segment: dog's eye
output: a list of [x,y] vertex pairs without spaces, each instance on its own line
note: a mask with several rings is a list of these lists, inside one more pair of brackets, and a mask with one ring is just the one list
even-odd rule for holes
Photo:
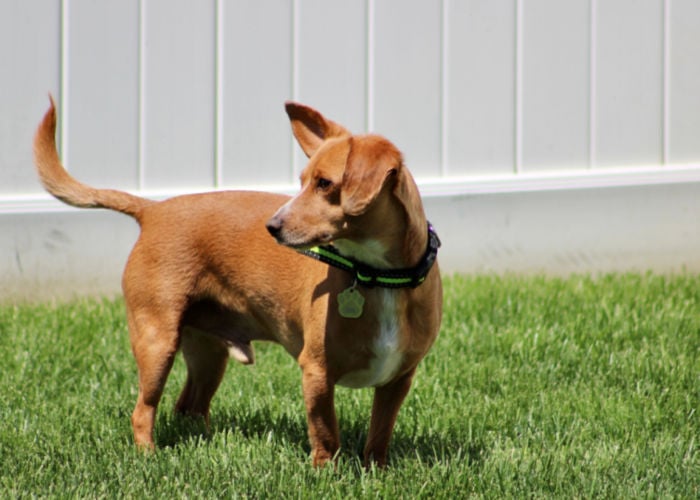
[[317,188],[320,190],[327,190],[332,184],[333,183],[329,180],[324,178],[319,178],[317,182]]

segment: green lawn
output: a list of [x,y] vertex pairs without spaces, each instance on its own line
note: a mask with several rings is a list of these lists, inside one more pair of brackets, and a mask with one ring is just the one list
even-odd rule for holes
[[206,435],[200,422],[172,417],[171,410],[184,378],[184,364],[180,358],[167,385],[156,428],[159,451],[150,457],[133,449],[129,419],[136,395],[136,378],[121,300],[83,300],[68,304],[7,306],[0,308],[0,498],[31,496],[156,498],[160,497],[381,498],[543,497],[699,498],[700,490],[700,276],[630,275],[573,278],[457,277],[447,279],[443,328],[435,347],[419,368],[414,387],[401,411],[390,451],[389,469],[363,471],[360,457],[368,422],[372,391],[339,388],[336,395],[343,447],[337,468],[310,468],[299,372],[294,361],[276,345],[257,344],[257,364],[250,368],[233,362],[212,407],[212,432]]

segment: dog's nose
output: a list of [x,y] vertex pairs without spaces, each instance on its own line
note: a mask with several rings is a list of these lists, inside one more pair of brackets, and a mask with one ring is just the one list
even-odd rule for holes
[[267,221],[266,226],[269,233],[274,237],[279,240],[280,235],[282,228],[282,222],[279,216],[275,215]]

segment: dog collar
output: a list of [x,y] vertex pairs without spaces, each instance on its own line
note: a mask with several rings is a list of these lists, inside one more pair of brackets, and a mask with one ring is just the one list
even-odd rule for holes
[[369,287],[398,288],[414,288],[420,285],[426,278],[435,261],[441,242],[432,225],[428,221],[428,242],[426,251],[420,261],[415,267],[400,269],[378,269],[343,255],[332,245],[317,246],[306,250],[298,250],[303,254],[325,263],[344,270],[354,275],[357,283]]

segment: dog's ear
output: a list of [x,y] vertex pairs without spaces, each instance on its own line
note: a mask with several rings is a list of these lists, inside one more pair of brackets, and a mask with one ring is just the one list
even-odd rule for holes
[[403,160],[399,151],[387,140],[378,136],[350,137],[350,148],[342,180],[341,203],[344,213],[354,216],[361,215],[378,196],[388,178],[396,174],[402,167]]
[[285,103],[285,108],[290,120],[293,133],[302,149],[307,157],[311,157],[318,149],[325,140],[336,137],[342,137],[351,135],[349,131],[340,125],[326,118],[313,108],[294,102],[289,101]]

